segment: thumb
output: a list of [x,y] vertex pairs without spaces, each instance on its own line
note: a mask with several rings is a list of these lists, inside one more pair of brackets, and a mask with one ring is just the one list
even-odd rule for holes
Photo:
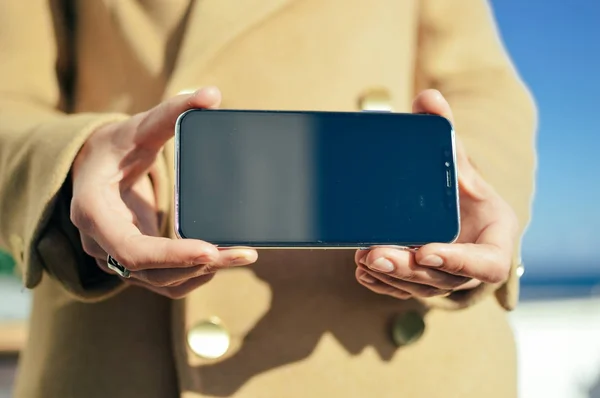
[[[434,89],[429,89],[420,93],[413,102],[413,113],[426,114],[431,114],[441,116],[447,119],[452,123],[454,123],[454,117],[450,105],[440,92]],[[456,147],[458,167],[461,169],[469,169],[470,165],[466,156],[464,148],[459,140],[457,140]]]
[[[465,148],[461,141],[456,139],[456,156],[459,179],[459,184],[462,191],[468,192],[471,196],[479,198],[486,189],[485,185],[469,158]],[[444,117],[454,124],[454,117],[450,105],[441,93],[433,88],[422,92],[416,97],[413,103],[413,112],[417,113],[432,114]]]
[[413,102],[413,113],[432,114],[441,116],[447,118],[452,123],[454,123],[453,115],[449,104],[440,92],[434,89],[430,89],[422,92],[417,96]]
[[138,146],[143,148],[157,151],[170,139],[174,136],[175,123],[180,114],[190,109],[205,108],[215,108],[219,106],[221,99],[221,94],[218,88],[210,86],[198,90],[191,94],[182,94],[161,103],[144,114],[143,118],[138,126],[134,139],[134,143]]

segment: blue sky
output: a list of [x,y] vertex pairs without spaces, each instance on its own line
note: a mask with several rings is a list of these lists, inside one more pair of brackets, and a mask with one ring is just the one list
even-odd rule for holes
[[536,97],[540,118],[538,145],[539,154],[538,177],[533,219],[525,238],[524,256],[529,276],[558,271],[575,274],[600,276],[600,0],[493,0],[492,3],[503,39],[519,71]]

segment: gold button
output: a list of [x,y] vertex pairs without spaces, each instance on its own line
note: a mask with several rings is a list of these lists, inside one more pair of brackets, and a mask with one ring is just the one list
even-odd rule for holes
[[392,111],[392,107],[391,98],[389,91],[383,88],[375,88],[365,92],[359,97],[358,102],[358,106],[360,110],[367,111]]
[[392,324],[392,339],[397,346],[405,346],[413,343],[420,339],[424,332],[425,328],[425,324],[422,315],[416,311],[411,311],[399,315],[394,318]]
[[213,317],[195,325],[193,328],[188,331],[187,340],[188,344],[191,349],[197,356],[208,359],[214,359],[222,357],[228,351],[230,344],[230,335],[223,325],[220,319]]

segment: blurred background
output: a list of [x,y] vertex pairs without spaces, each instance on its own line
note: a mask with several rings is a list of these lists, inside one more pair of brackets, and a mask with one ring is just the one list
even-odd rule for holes
[[[520,359],[520,397],[528,398],[600,398],[600,234],[595,228],[600,225],[600,175],[596,161],[600,150],[600,133],[597,120],[600,106],[600,0],[529,0],[493,0],[492,4],[505,43],[519,70],[536,97],[540,118],[538,142],[539,158],[537,185],[533,221],[525,237],[523,257],[526,271],[522,278],[521,304],[515,312],[510,314],[516,335]],[[0,353],[12,353],[24,343],[24,320],[28,314],[29,296],[12,273],[12,260],[0,252]],[[8,397],[14,371],[15,355],[1,354],[0,359],[0,398]]]

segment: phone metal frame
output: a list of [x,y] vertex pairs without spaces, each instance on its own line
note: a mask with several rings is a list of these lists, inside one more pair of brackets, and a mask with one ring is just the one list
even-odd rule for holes
[[[313,245],[317,242],[310,242],[311,246],[305,245],[299,245],[289,246],[289,243],[283,243],[281,246],[277,245],[259,246],[237,245],[221,245],[215,244],[215,246],[228,249],[245,248],[258,249],[262,250],[269,249],[295,250],[300,249],[306,249],[313,250],[317,249],[368,250],[378,248],[392,248],[414,252],[428,243],[408,246],[391,244],[377,244],[363,245],[359,244],[350,246],[319,244]],[[174,196],[174,227],[177,238],[182,239],[188,239],[181,234],[181,229],[179,218],[179,211],[180,162],[180,135],[181,121],[189,113],[204,109],[199,108],[194,108],[183,112],[178,117],[175,124],[174,141],[174,163],[175,167]],[[456,148],[455,130],[453,124],[448,120],[451,127],[452,159],[454,167],[454,183],[457,191],[456,200],[456,204],[458,211],[458,227],[456,235],[452,241],[448,242],[439,242],[450,244],[455,243],[461,232],[462,223],[460,211],[460,197]],[[324,113],[353,114],[358,112],[338,111],[303,111],[269,110],[231,109],[227,109],[224,111],[233,112],[276,113]],[[210,111],[219,111],[216,109],[210,109]]]

